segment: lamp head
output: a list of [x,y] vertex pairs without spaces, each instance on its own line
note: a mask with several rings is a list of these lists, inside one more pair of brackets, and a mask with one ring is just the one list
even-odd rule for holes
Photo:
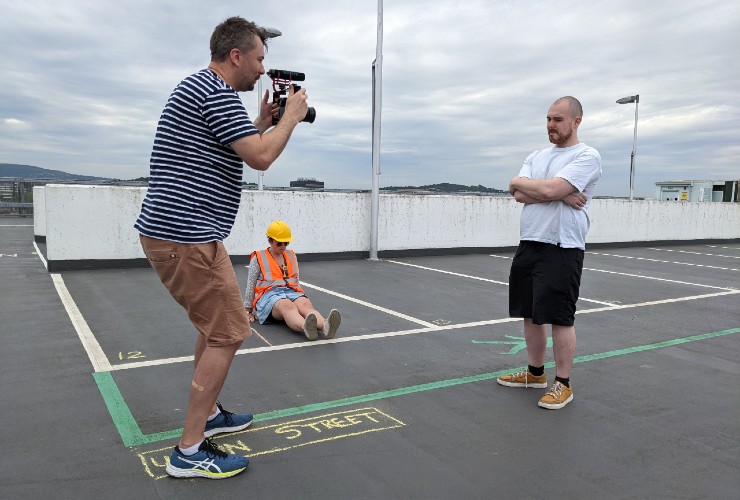
[[274,38],[282,35],[282,33],[279,29],[264,26],[260,27],[263,29],[266,34],[266,38]]
[[633,95],[635,96],[630,96],[621,98],[616,101],[617,104],[622,104],[635,103],[639,103],[639,95]]

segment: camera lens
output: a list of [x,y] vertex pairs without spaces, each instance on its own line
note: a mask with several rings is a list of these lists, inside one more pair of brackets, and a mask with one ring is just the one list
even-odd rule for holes
[[311,107],[308,107],[308,110],[306,115],[302,121],[304,122],[313,123],[316,117],[316,112],[315,108]]

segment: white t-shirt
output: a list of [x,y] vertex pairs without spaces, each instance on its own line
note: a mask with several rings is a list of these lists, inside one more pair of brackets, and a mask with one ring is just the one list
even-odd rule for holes
[[521,215],[520,228],[520,239],[556,244],[566,248],[576,248],[585,249],[585,238],[590,224],[588,213],[595,184],[601,176],[602,172],[600,155],[597,150],[582,143],[565,148],[553,147],[534,152],[527,157],[518,175],[534,180],[541,179],[563,178],[588,197],[588,201],[582,210],[577,210],[560,201],[554,201],[541,203],[525,204]]

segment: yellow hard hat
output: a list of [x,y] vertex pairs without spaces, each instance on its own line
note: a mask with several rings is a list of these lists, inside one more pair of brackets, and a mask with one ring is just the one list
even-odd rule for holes
[[275,220],[268,226],[266,234],[267,237],[279,242],[290,242],[293,240],[289,226],[283,221],[279,220]]

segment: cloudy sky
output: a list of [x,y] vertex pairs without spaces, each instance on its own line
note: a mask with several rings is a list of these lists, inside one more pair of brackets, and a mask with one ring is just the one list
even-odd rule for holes
[[[652,197],[659,179],[740,179],[740,2],[725,0],[590,0],[476,0],[455,1],[387,0],[384,4],[382,135],[380,186],[421,185],[444,182],[505,188],[529,152],[548,146],[544,115],[554,98],[570,94],[582,100],[585,116],[578,137],[601,152],[604,174],[595,194],[621,196],[629,195],[629,159],[632,148],[635,104],[617,105],[615,99],[639,93],[635,195]],[[377,1],[346,0],[218,1],[0,0],[0,163],[18,163],[88,175],[130,179],[148,175],[148,160],[157,120],[170,91],[184,77],[209,64],[209,38],[215,25],[234,14],[283,31],[283,36],[270,41],[265,67],[305,72],[310,104],[318,110],[316,122],[299,124],[286,151],[263,177],[266,186],[284,186],[300,176],[323,180],[328,188],[370,189],[371,185],[371,67],[376,51]],[[257,109],[257,96],[251,92],[240,94],[251,116]],[[257,173],[248,169],[244,180],[256,183]]]

